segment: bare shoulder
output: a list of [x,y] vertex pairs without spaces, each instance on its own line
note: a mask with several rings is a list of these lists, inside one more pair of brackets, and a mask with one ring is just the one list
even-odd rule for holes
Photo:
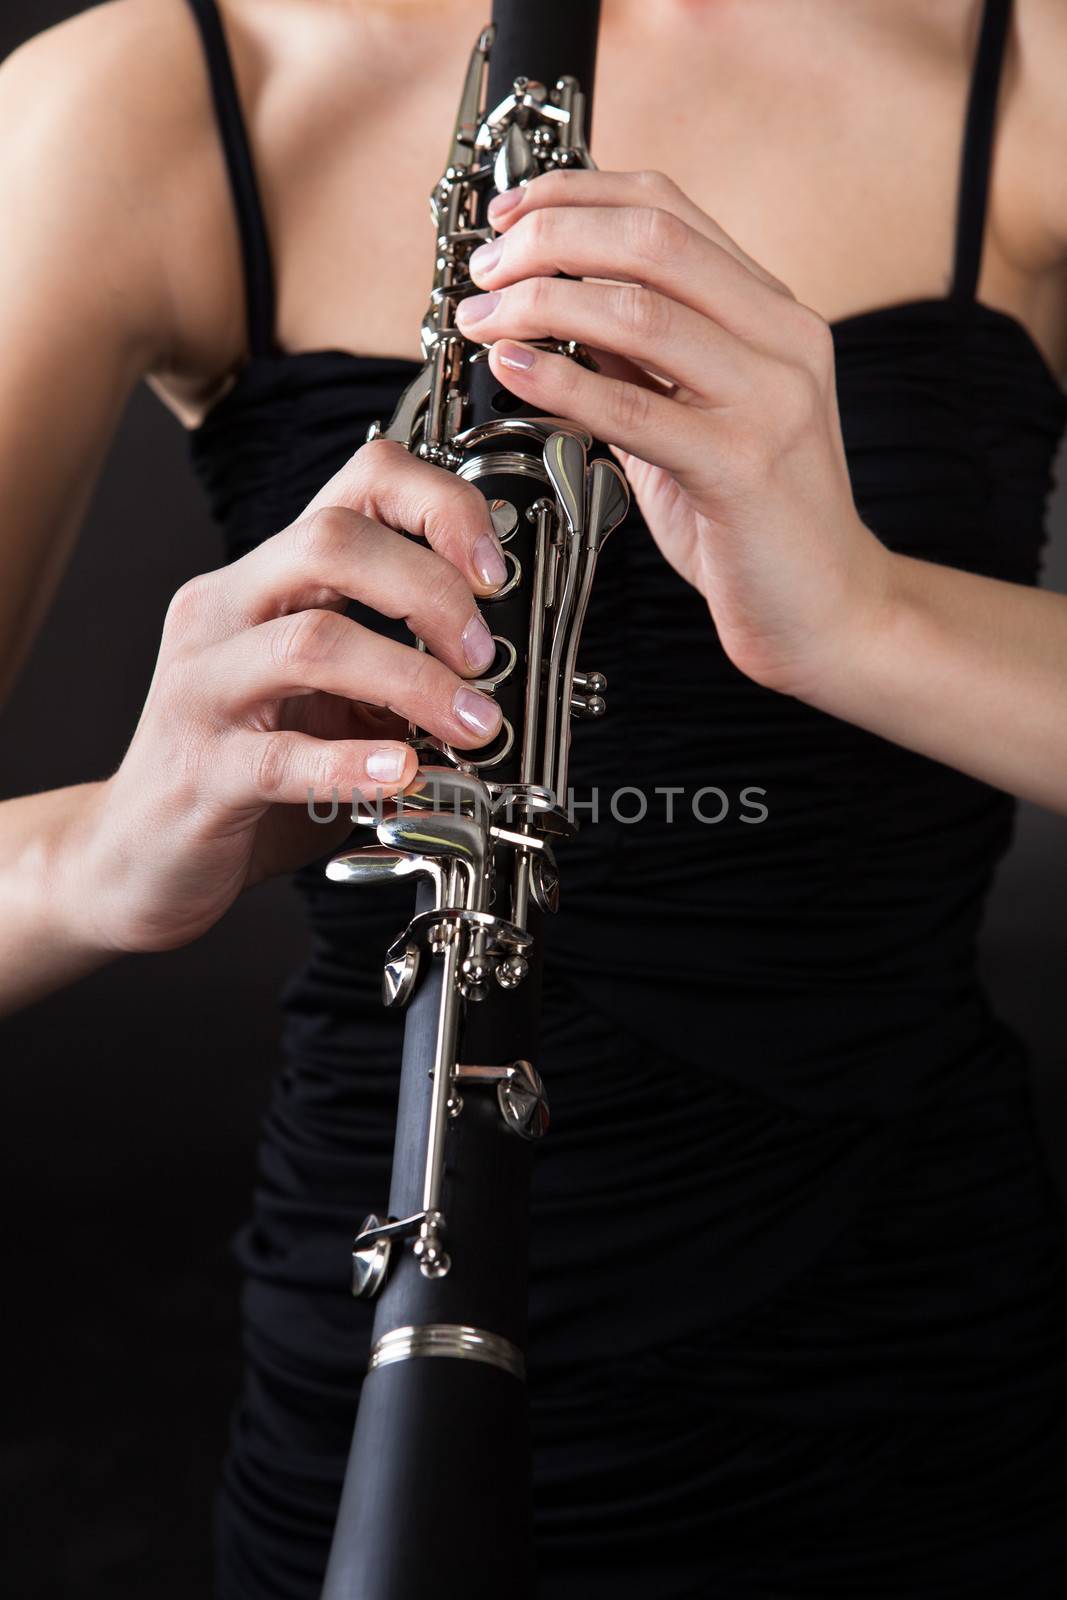
[[7,56],[2,68],[5,82],[44,89],[57,84],[57,74],[65,74],[64,85],[70,89],[81,79],[89,91],[100,82],[100,73],[124,73],[136,67],[151,73],[154,59],[160,84],[164,76],[165,50],[177,44],[184,7],[173,0],[104,0],[33,36]]
[[1015,7],[1014,46],[1009,90],[1013,95],[1020,158],[1016,166],[1017,182],[1028,198],[1036,229],[1043,233],[1050,256],[1048,266],[1067,265],[1067,53],[1067,9],[1062,0],[1018,0]]
[[182,251],[191,251],[202,211],[223,201],[202,58],[188,5],[182,0],[108,0],[30,39],[0,65],[0,182],[32,239],[39,239],[51,279],[67,268],[72,292],[99,297],[144,345],[146,368],[171,361],[184,336],[180,311],[190,285],[182,274]]
[[[171,0],[109,0],[33,37],[7,57],[0,68],[0,119],[10,166],[32,162],[37,174],[63,181],[66,174],[108,173],[119,186],[155,164],[175,88],[165,69],[167,47],[178,13]],[[104,182],[93,185],[92,199],[105,201]]]

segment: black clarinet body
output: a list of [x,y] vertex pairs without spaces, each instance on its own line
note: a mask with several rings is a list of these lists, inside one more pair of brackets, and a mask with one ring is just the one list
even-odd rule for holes
[[492,233],[485,210],[494,195],[555,166],[589,165],[586,139],[600,0],[495,0],[493,19],[471,54],[447,169],[432,198],[438,246],[433,294],[423,329],[424,366],[403,397],[385,435],[478,485],[487,498],[509,571],[501,592],[483,603],[498,657],[477,685],[497,698],[503,718],[500,735],[483,750],[458,752],[411,730],[422,766],[410,793],[364,817],[376,841],[338,857],[327,870],[335,881],[362,885],[409,875],[417,885],[415,915],[386,955],[385,1003],[406,1008],[394,1163],[387,1214],[366,1218],[353,1249],[353,1292],[376,1300],[372,1343],[323,1593],[325,1600],[523,1600],[533,1587],[529,1438],[525,1377],[531,1161],[547,1123],[547,1103],[536,1065],[542,942],[558,897],[554,845],[574,830],[565,806],[571,718],[602,714],[604,680],[575,666],[578,642],[600,545],[625,514],[629,496],[621,473],[577,426],[521,408],[494,380],[483,350],[455,330],[455,304],[470,291],[468,254]]

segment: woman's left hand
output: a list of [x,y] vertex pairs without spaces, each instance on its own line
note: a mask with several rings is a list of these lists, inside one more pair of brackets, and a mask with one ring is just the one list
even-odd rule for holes
[[[892,556],[861,521],[853,500],[838,419],[832,335],[826,323],[748,256],[664,175],[563,171],[543,176],[493,202],[489,216],[500,236],[471,256],[472,277],[485,293],[462,300],[456,318],[466,336],[491,346],[490,363],[502,386],[546,413],[572,419],[612,446],[626,471],[649,529],[667,560],[705,597],[725,651],[740,670],[763,685],[807,699],[817,698],[828,675],[848,670],[849,655],[886,602]],[[577,340],[592,353],[600,372],[521,342],[539,339]]]

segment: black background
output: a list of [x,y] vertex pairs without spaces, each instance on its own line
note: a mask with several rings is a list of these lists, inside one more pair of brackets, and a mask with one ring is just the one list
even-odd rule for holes
[[[152,1595],[155,1600],[185,1600],[208,1593],[210,1499],[238,1375],[237,1284],[225,1249],[243,1214],[253,1177],[256,1122],[277,1060],[275,990],[305,942],[298,908],[288,887],[279,883],[254,892],[197,946],[173,954],[126,961],[0,1025],[0,1107],[7,1393],[0,1458],[0,1496],[10,1522],[3,1578],[4,1593],[39,1600]],[[68,575],[17,690],[0,718],[0,796],[104,776],[119,761],[145,692],[168,598],[188,575],[219,564],[220,548],[187,467],[182,431],[146,390],[128,408]],[[1067,962],[1067,821],[1023,807],[1016,844],[993,899],[983,957],[997,1005],[1031,1042],[1045,1133],[1060,1177],[1067,1165],[1067,1092],[1062,1068]],[[80,7],[55,0],[6,0],[0,18],[0,53]],[[1067,590],[1067,496],[1054,504],[1050,586]]]

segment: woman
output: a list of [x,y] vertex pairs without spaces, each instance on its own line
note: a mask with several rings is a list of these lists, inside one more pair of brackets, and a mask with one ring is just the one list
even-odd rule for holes
[[[585,424],[617,449],[640,507],[607,559],[586,634],[589,660],[611,680],[611,715],[575,742],[576,782],[650,797],[641,823],[602,813],[565,858],[568,904],[549,932],[542,1068],[553,1098],[554,1132],[536,1168],[531,1358],[542,1596],[1042,1596],[1060,1592],[1065,1417],[1063,1233],[1035,1147],[1020,1046],[989,1012],[974,971],[973,940],[992,870],[1009,837],[1012,794],[1067,810],[1067,599],[1035,591],[1044,501],[1067,406],[1054,375],[1067,362],[1067,115],[1060,101],[1067,19],[1053,0],[876,0],[644,5],[605,5],[595,143],[602,173],[551,176],[500,202],[463,324],[516,395]],[[0,807],[6,907],[0,993],[17,1006],[116,956],[190,941],[263,875],[302,866],[316,945],[286,994],[287,1062],[265,1122],[254,1216],[241,1236],[247,1373],[219,1506],[219,1596],[250,1600],[318,1594],[370,1326],[342,1281],[352,1224],[386,1195],[397,1034],[377,1004],[378,962],[407,904],[354,904],[309,865],[335,840],[300,809],[307,790],[402,788],[415,768],[394,711],[470,749],[494,733],[494,707],[467,686],[486,650],[478,603],[500,583],[499,553],[478,495],[387,445],[358,446],[409,377],[429,268],[424,208],[482,0],[433,7],[316,0],[117,0],[20,51],[0,79],[8,199],[24,221],[4,264],[3,658],[11,671],[42,611],[124,396],[144,376],[187,427],[232,560],[175,597],[142,723],[112,779]],[[599,375],[530,348],[540,335],[580,339],[600,354]],[[406,619],[437,658],[419,658],[383,618]],[[139,832],[145,815],[167,818],[148,859]],[[737,804],[745,785],[764,790],[765,821]]]

